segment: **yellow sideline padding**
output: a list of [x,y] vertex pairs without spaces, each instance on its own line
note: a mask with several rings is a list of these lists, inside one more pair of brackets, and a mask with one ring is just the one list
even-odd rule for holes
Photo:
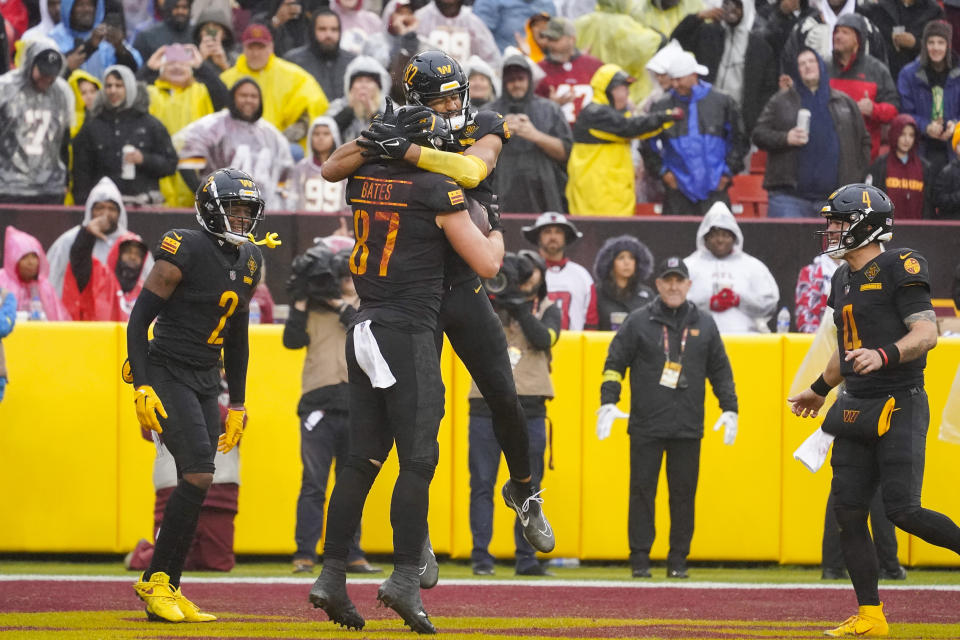
[[[1,552],[124,552],[151,535],[153,504],[151,475],[154,447],[139,436],[129,386],[120,381],[119,370],[125,356],[125,326],[111,323],[22,323],[5,341],[10,382],[0,409],[0,474]],[[724,339],[734,372],[740,404],[739,436],[733,448],[722,445],[722,433],[710,430],[721,411],[709,388],[705,401],[705,430],[691,560],[775,560],[784,563],[819,563],[824,505],[830,481],[829,463],[814,475],[792,459],[792,452],[819,423],[794,417],[786,406],[787,389],[810,343],[810,336],[728,336]],[[611,438],[599,443],[594,432],[601,374],[611,333],[566,333],[554,349],[552,376],[558,398],[547,405],[553,428],[554,469],[545,472],[543,496],[559,541],[554,556],[625,560],[630,448],[625,421],[616,421]],[[298,403],[303,352],[283,349],[280,326],[253,326],[247,398],[250,421],[241,446],[241,486],[235,545],[237,552],[292,554],[296,500],[300,481]],[[467,391],[470,378],[447,344],[442,361],[448,404],[440,432],[440,463],[431,489],[430,526],[435,550],[465,559],[470,555]],[[936,433],[960,355],[959,338],[942,338],[928,359],[927,382],[931,415],[923,503],[960,521],[960,498],[955,489],[956,446],[937,440]],[[398,467],[392,453],[366,504],[362,544],[372,554],[393,549],[388,506]],[[489,550],[500,558],[513,556],[513,518],[499,496],[499,485],[508,477],[504,463],[494,495],[494,536]],[[901,560],[910,565],[960,565],[956,555],[901,534]],[[651,555],[658,560],[667,554],[670,515],[663,472],[657,500],[657,538]],[[629,410],[629,388],[625,383],[620,408]]]

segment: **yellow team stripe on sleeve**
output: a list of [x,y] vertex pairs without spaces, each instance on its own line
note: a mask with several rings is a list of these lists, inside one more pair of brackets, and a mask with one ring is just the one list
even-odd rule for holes
[[610,381],[614,382],[621,383],[623,379],[623,375],[615,370],[604,370],[602,377],[602,381],[605,382]]

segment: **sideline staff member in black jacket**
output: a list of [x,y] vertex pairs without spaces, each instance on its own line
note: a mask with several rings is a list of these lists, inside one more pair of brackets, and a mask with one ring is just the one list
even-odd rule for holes
[[669,257],[659,266],[656,286],[659,296],[648,305],[631,313],[610,344],[604,370],[597,433],[601,440],[609,435],[613,418],[623,416],[615,406],[620,398],[621,384],[626,367],[630,367],[631,407],[629,425],[631,469],[628,533],[633,577],[650,577],[649,552],[655,537],[654,520],[655,499],[661,463],[666,452],[671,516],[670,547],[667,559],[667,577],[687,579],[686,559],[693,533],[695,497],[699,470],[700,444],[703,434],[705,381],[708,376],[723,413],[713,429],[725,426],[725,444],[732,445],[736,436],[738,405],[731,368],[719,333],[711,316],[700,312],[687,298],[691,283],[687,267],[679,257]]

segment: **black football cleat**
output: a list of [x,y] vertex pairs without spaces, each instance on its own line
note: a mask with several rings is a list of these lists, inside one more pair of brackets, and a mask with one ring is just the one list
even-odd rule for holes
[[421,589],[431,589],[438,583],[439,573],[439,566],[429,538],[429,533],[425,539],[418,568]]
[[331,621],[348,629],[361,630],[365,624],[364,618],[359,614],[347,593],[345,583],[345,576],[330,571],[324,570],[315,582],[309,593],[309,600],[315,608],[320,608],[324,610]]
[[531,546],[544,553],[550,553],[555,548],[555,539],[553,531],[542,510],[543,499],[539,497],[543,489],[531,495],[526,491],[521,483],[517,483],[509,479],[503,486],[502,495],[507,506],[511,508],[516,512],[521,524],[523,536]]
[[402,618],[405,624],[418,634],[436,634],[437,632],[422,604],[419,586],[416,580],[406,580],[395,571],[378,589],[377,599],[383,605],[392,609]]

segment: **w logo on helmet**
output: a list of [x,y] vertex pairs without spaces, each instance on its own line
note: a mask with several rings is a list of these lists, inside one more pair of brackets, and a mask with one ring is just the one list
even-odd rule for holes
[[443,65],[438,67],[438,72],[445,75],[451,73],[452,71],[452,65]]

